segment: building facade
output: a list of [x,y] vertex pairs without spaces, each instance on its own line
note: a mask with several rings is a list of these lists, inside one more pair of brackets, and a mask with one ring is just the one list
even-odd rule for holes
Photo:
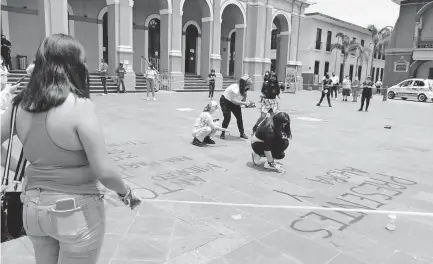
[[286,66],[293,69],[301,76],[301,64],[298,58],[298,48],[301,16],[309,5],[306,0],[137,0],[2,0],[2,32],[12,43],[12,57],[15,63],[17,56],[26,56],[32,58],[40,42],[45,36],[55,33],[65,33],[75,36],[83,45],[87,52],[87,63],[90,70],[98,68],[101,58],[107,60],[112,74],[118,62],[123,62],[128,72],[125,81],[130,90],[135,88],[135,75],[142,72],[149,61],[157,65],[160,72],[169,76],[172,83],[172,89],[183,89],[185,74],[196,74],[206,78],[211,69],[215,69],[217,77],[216,88],[222,87],[222,76],[233,76],[237,78],[247,73],[252,79],[256,90],[261,86],[263,73],[271,67],[271,43],[276,42],[274,68],[284,77]]
[[429,0],[407,0],[403,1],[397,0],[393,0],[396,4],[400,5],[400,12],[399,17],[395,25],[386,53],[386,69],[384,79],[384,84],[389,86],[394,85],[408,78],[426,78],[433,79],[433,1]]
[[[309,13],[304,16],[301,21],[301,30],[302,34],[299,51],[300,57],[303,67],[304,82],[306,85],[311,84],[318,84],[326,73],[335,73],[341,80],[347,75],[352,79],[357,76],[362,82],[367,76],[372,75],[374,81],[382,79],[384,72],[385,57],[382,48],[373,53],[373,44],[371,32],[363,27],[347,22],[319,13]],[[341,51],[337,49],[332,49],[332,44],[341,43],[341,39],[336,36],[340,33],[346,35],[363,46],[371,50],[367,58],[361,58],[358,53],[350,54],[343,66],[344,57]]]

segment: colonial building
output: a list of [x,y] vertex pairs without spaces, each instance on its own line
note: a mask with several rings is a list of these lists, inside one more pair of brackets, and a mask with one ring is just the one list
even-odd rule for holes
[[[360,80],[364,80],[368,75],[372,75],[374,82],[382,78],[384,71],[384,54],[381,48],[377,48],[377,52],[373,52],[373,46],[372,35],[370,31],[363,27],[328,16],[321,13],[309,13],[304,16],[301,21],[301,29],[302,35],[299,48],[300,60],[303,66],[304,85],[318,84],[326,73],[335,73],[342,80],[347,74],[352,79],[357,76]],[[346,35],[352,40],[371,50],[365,58],[356,53],[350,54],[344,64],[344,56],[340,50],[332,48],[335,43],[343,43],[341,39],[336,36],[340,33]]]
[[12,57],[15,63],[17,56],[26,56],[31,60],[40,42],[45,36],[55,33],[67,33],[76,37],[84,46],[87,52],[87,63],[90,70],[97,69],[101,58],[106,58],[112,73],[119,62],[125,63],[128,73],[125,80],[130,90],[135,88],[135,75],[141,73],[149,61],[155,64],[161,73],[167,75],[171,80],[173,89],[183,89],[186,74],[196,74],[205,79],[211,69],[215,69],[217,76],[216,88],[221,87],[222,76],[233,76],[237,78],[246,73],[253,79],[255,90],[260,87],[264,71],[271,68],[271,54],[275,54],[274,66],[281,76],[286,76],[286,68],[293,70],[300,76],[301,63],[298,57],[298,48],[301,16],[309,5],[305,0],[136,0],[2,0],[2,31],[12,43]]
[[386,53],[386,69],[384,79],[384,85],[394,85],[408,78],[426,78],[433,79],[433,1],[429,0],[407,0],[403,1],[397,0],[393,0],[396,4],[400,5],[400,12],[399,17],[395,25]]

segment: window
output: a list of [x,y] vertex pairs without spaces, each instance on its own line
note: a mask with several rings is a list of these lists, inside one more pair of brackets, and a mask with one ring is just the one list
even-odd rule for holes
[[422,87],[426,86],[424,85],[426,84],[422,81],[416,80],[415,82],[414,80],[413,86]]
[[321,41],[322,29],[318,28],[317,29],[316,38],[315,49],[320,50],[321,48],[321,43],[322,43]]
[[344,66],[342,63],[340,66],[340,72],[339,76],[340,82],[343,80],[344,76],[343,77],[344,73]]
[[376,77],[374,81],[375,82],[377,82],[379,78],[380,68],[376,68]]
[[329,62],[325,62],[324,73],[324,75],[328,74],[329,70],[329,64],[330,66]]
[[326,49],[326,51],[331,51],[331,47],[332,35],[332,31],[328,31],[327,34]]
[[410,84],[414,81],[410,80],[405,80],[407,81],[403,81],[402,84],[401,82],[399,86],[402,87],[406,87],[410,86]]
[[379,45],[377,49],[378,49],[377,55],[377,59],[381,59],[382,57],[382,45]]
[[380,76],[380,80],[383,80],[384,68],[381,68]]
[[273,31],[272,29],[271,45],[271,49],[273,50],[277,49],[277,39],[278,31],[279,30],[275,29]]
[[365,45],[364,41],[365,40],[361,40],[361,46],[364,47],[364,43]]
[[315,61],[314,70],[314,75],[318,75],[319,73],[320,61]]
[[387,44],[385,44],[384,46],[383,44],[382,58],[382,60],[385,60],[385,49],[387,48]]
[[361,80],[362,72],[362,66],[358,66],[358,73],[357,74],[358,80]]
[[353,79],[354,65],[350,65],[349,72],[349,77],[352,82]]
[[372,76],[371,77],[372,81],[374,81],[375,75],[375,69],[377,69],[373,67],[372,70]]

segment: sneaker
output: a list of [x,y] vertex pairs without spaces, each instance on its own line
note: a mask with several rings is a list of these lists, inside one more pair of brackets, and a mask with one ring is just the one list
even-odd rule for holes
[[319,102],[317,105],[316,103],[316,106],[320,106]]
[[362,109],[357,110],[360,112],[361,112],[364,110]]
[[239,136],[241,137],[239,138],[248,139],[248,136],[244,133],[243,133]]
[[203,140],[203,143],[210,144],[215,144],[215,142],[216,141],[212,140],[209,136],[207,137]]
[[221,139],[225,139],[225,132],[222,132],[220,136]]
[[146,100],[149,101],[150,99],[148,96]]
[[365,112],[368,112],[368,109],[365,109]]
[[205,145],[202,141],[201,143],[197,138],[194,138],[192,142],[192,144],[196,146],[201,147]]
[[153,100],[156,101],[156,99],[157,98],[153,97]]
[[252,152],[252,160],[255,165],[260,165],[260,163],[261,157],[257,154],[254,152]]
[[332,105],[329,105],[329,107],[332,107]]
[[276,170],[276,168],[270,165],[268,161],[266,161],[264,165],[264,168],[267,169],[272,170]]

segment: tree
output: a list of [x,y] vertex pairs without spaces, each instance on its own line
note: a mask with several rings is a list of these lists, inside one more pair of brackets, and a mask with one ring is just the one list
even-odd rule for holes
[[[387,26],[379,30],[378,30],[376,26],[372,25],[370,25],[366,28],[371,32],[373,46],[372,55],[372,60],[373,60],[378,51],[379,48],[383,45],[389,42],[389,40],[392,34],[393,28],[394,27],[388,26]],[[372,75],[372,68],[371,71],[370,75]]]
[[358,48],[357,53],[356,70],[356,75],[358,78],[358,80],[361,80],[361,76],[358,76],[358,70],[357,72],[358,65],[362,65],[366,62],[368,63],[371,52],[372,51],[368,48],[360,45]]
[[[340,50],[342,55],[343,55],[343,76],[346,62],[350,55],[352,55],[356,54],[357,50],[363,48],[362,46],[353,39],[351,40],[347,35],[340,33],[337,34],[338,42],[331,45],[331,50],[335,49]],[[340,44],[340,39],[342,40]]]

